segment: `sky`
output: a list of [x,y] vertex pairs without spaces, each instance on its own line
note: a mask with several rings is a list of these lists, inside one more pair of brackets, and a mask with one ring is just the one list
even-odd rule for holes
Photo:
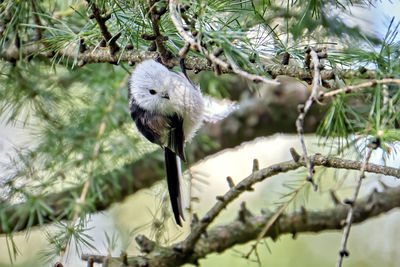
[[[393,1],[385,0],[380,1],[374,1],[375,8],[372,8],[368,11],[354,8],[354,14],[356,18],[361,20],[365,22],[363,31],[364,30],[373,32],[382,39],[386,32],[392,17],[395,17],[394,25],[400,22],[400,0],[391,0]],[[400,36],[398,36],[396,40],[400,41]]]

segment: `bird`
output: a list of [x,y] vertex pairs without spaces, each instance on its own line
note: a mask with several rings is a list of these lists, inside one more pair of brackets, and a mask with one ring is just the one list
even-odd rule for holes
[[183,195],[181,187],[182,183],[181,161],[186,161],[184,150],[185,143],[190,142],[202,124],[205,117],[205,103],[211,101],[206,101],[199,88],[195,87],[186,77],[183,73],[178,73],[171,71],[163,65],[153,60],[149,59],[143,61],[136,66],[131,75],[129,80],[128,91],[130,114],[138,130],[147,140],[160,146],[164,151],[166,175],[170,201],[176,224],[182,226],[181,219],[185,221],[184,210]]

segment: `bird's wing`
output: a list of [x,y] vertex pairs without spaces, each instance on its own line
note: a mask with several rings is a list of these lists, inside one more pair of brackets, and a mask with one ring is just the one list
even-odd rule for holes
[[169,131],[168,142],[167,147],[174,152],[184,161],[186,161],[186,159],[184,153],[184,146],[185,138],[183,130],[183,119],[179,116],[175,114],[176,115],[170,116],[168,117],[169,121]]
[[168,128],[169,124],[169,118],[149,112],[143,109],[136,104],[133,99],[130,106],[131,112],[131,116],[135,123],[139,132],[151,142],[159,145],[163,147],[167,145],[167,141],[169,134]]

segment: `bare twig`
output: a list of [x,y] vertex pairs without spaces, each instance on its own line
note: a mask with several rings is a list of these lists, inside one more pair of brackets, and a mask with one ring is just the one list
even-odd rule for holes
[[214,64],[219,66],[222,68],[231,69],[232,72],[255,82],[263,82],[267,84],[279,84],[279,82],[272,80],[262,76],[258,75],[251,74],[247,72],[237,68],[226,62],[220,59],[213,54],[208,52],[203,46],[199,46],[194,38],[187,33],[184,28],[181,22],[181,18],[178,16],[177,12],[178,0],[170,0],[169,3],[170,16],[172,21],[178,32],[184,40],[190,44],[191,49],[196,50],[194,51],[199,51],[208,59]]
[[385,79],[368,81],[357,85],[349,86],[335,90],[329,92],[323,93],[322,93],[318,96],[318,100],[322,100],[329,97],[334,97],[342,93],[350,93],[356,90],[361,89],[368,87],[372,87],[378,84],[382,84],[395,83],[400,85],[400,79],[388,78]]
[[96,255],[82,254],[81,259],[87,261],[91,260],[96,263],[104,263],[108,257],[109,256]]
[[314,102],[317,98],[318,94],[318,89],[320,85],[320,72],[319,59],[317,53],[312,49],[308,47],[308,53],[311,58],[313,63],[314,71],[311,94],[305,104],[299,110],[299,115],[296,121],[296,126],[297,130],[300,140],[303,152],[304,157],[306,161],[307,170],[308,170],[307,180],[313,184],[314,190],[317,190],[317,187],[313,180],[313,167],[307,155],[307,150],[304,139],[304,130],[303,126],[304,122],[304,118]]
[[349,209],[347,215],[345,223],[345,227],[342,238],[341,248],[339,252],[339,256],[337,264],[337,267],[341,267],[342,265],[343,259],[344,257],[349,255],[349,254],[346,248],[349,235],[351,227],[353,221],[354,211],[355,211],[354,206],[355,203],[361,186],[362,181],[365,177],[365,175],[366,167],[368,163],[372,153],[373,148],[369,145],[366,152],[360,169],[360,173],[358,177],[357,183],[351,200],[346,202],[349,206]]
[[183,59],[185,59],[190,49],[190,44],[189,42],[185,42],[184,46],[182,47],[178,53],[179,57]]

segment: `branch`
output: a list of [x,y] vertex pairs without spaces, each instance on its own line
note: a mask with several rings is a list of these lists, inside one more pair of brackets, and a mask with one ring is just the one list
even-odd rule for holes
[[153,38],[162,63],[167,66],[170,66],[169,60],[168,60],[170,56],[167,50],[164,45],[164,41],[168,39],[168,37],[162,35],[160,31],[159,24],[160,19],[162,15],[166,13],[166,7],[159,10],[157,8],[155,4],[161,0],[150,0],[149,15],[151,21],[154,34],[152,37]]
[[[195,264],[201,259],[212,253],[220,253],[238,244],[243,244],[255,239],[262,230],[264,224],[269,221],[276,212],[268,211],[257,215],[248,214],[244,222],[240,220],[236,219],[229,223],[224,225],[219,225],[212,228],[207,232],[207,236],[203,236],[197,243],[192,254],[188,255],[180,252],[172,248],[157,247],[149,253],[142,256],[130,257],[126,266],[177,266],[187,263],[191,263]],[[308,211],[304,209],[290,213],[283,213],[264,236],[269,237],[275,240],[279,235],[288,234],[295,234],[311,232],[316,233],[329,230],[338,230],[344,227],[343,223],[346,218],[348,209],[346,205],[340,204],[332,208],[319,211]],[[353,222],[360,223],[366,220],[389,211],[400,206],[400,187],[386,189],[382,192],[373,191],[372,193],[355,203]],[[95,262],[102,263],[107,263],[109,267],[121,266],[122,260],[119,258],[113,258],[105,256],[84,254],[81,259],[85,260],[92,258]]]
[[[196,225],[194,225],[189,236],[182,242],[181,249],[185,252],[193,250],[196,243],[207,228],[225,207],[242,193],[245,191],[252,190],[253,185],[279,173],[282,173],[297,169],[302,166],[307,166],[307,161],[302,157],[297,161],[293,160],[273,165],[262,170],[254,172],[249,176],[241,181],[240,183],[233,187],[223,196],[217,197],[218,202],[204,215]],[[363,166],[361,162],[332,157],[327,157],[317,154],[308,159],[313,166],[323,166],[328,167],[359,170]],[[373,164],[367,164],[364,170],[381,174],[383,170],[388,175],[400,178],[400,170],[395,168],[385,167]]]
[[[296,125],[298,134],[302,148],[304,157],[306,161],[307,171],[308,169],[307,181],[311,182],[316,192],[317,187],[313,180],[313,167],[309,159],[307,154],[307,150],[304,139],[304,130],[303,126],[305,117],[314,102],[317,98],[318,94],[318,89],[320,85],[320,63],[319,58],[317,54],[311,47],[306,47],[306,58],[313,62],[314,72],[311,93],[306,103],[299,108],[299,115],[296,121]],[[310,63],[305,62],[309,68]]]
[[[107,63],[118,64],[121,62],[139,63],[146,59],[152,59],[156,60],[158,56],[157,52],[151,51],[124,50],[115,52],[115,54],[110,54],[108,49],[88,47],[84,52],[77,53],[74,49],[61,49],[58,54],[66,58],[73,59],[84,62],[87,64],[100,63]],[[0,57],[6,61],[13,62],[17,61],[21,59],[33,56],[44,58],[52,58],[56,51],[50,51],[43,45],[29,44],[22,47],[18,50],[15,46],[11,46],[0,52]],[[299,80],[312,81],[312,73],[304,68],[290,65],[272,64],[264,64],[262,69],[274,78],[281,75],[299,78]],[[321,80],[330,80],[334,79],[336,75],[344,79],[350,77],[355,78],[372,79],[376,76],[374,71],[368,71],[364,72],[360,71],[348,70],[339,71],[335,70],[321,70]],[[213,67],[206,58],[202,58],[197,56],[186,56],[185,61],[185,68],[196,72],[205,71],[213,71]],[[219,71],[223,74],[235,74],[234,69],[228,67],[219,65]],[[170,66],[180,66],[180,57],[172,57],[169,61]]]
[[368,81],[369,82],[362,83],[357,85],[349,86],[335,90],[324,93],[319,94],[318,99],[320,101],[329,97],[335,97],[339,94],[343,93],[347,94],[353,92],[353,91],[362,89],[368,87],[372,87],[378,84],[396,83],[396,84],[400,85],[400,79],[388,78],[385,79]]
[[365,178],[365,168],[371,156],[373,148],[370,146],[368,146],[367,150],[364,157],[360,170],[360,172],[354,192],[351,200],[346,202],[349,206],[349,207],[345,223],[345,228],[343,234],[341,246],[341,248],[339,252],[339,258],[337,264],[338,267],[342,267],[342,262],[344,257],[349,255],[348,251],[346,250],[347,242],[350,233],[350,229],[352,224],[355,210],[354,205],[358,196],[363,178]]
[[107,27],[105,23],[109,18],[108,16],[104,17],[102,15],[100,10],[97,6],[95,2],[95,1],[90,0],[86,0],[86,2],[90,5],[93,15],[93,16],[96,20],[99,27],[105,43],[109,43],[110,51],[111,55],[114,55],[119,49],[118,45],[116,44],[116,40],[118,39],[120,35],[119,36],[117,35],[113,38]]

